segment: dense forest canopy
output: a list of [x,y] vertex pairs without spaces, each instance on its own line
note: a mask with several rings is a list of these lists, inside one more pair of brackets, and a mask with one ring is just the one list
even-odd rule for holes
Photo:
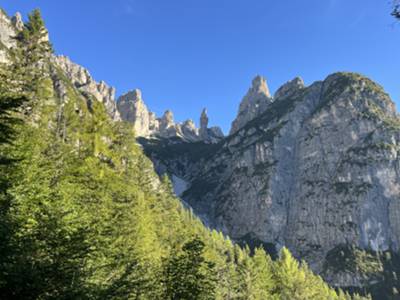
[[63,70],[53,63],[52,48],[46,37],[47,32],[39,11],[35,10],[29,16],[29,20],[15,38],[16,46],[8,51],[8,62],[1,65],[0,72],[0,267],[0,299],[254,299],[363,299],[331,288],[318,276],[314,275],[304,262],[298,262],[285,247],[281,251],[280,258],[274,262],[260,247],[252,253],[248,247],[241,248],[216,231],[211,231],[182,206],[172,191],[171,183],[167,177],[160,179],[154,174],[153,167],[136,142],[132,127],[122,122],[113,122],[108,116],[102,103],[90,95],[82,94],[68,79]]

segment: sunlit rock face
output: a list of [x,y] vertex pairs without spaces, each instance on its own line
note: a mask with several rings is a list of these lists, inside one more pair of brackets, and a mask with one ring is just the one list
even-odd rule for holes
[[[12,38],[16,36],[18,30],[16,26],[15,27],[16,23],[11,20],[4,12],[5,11],[0,10],[0,63],[3,63],[7,62],[7,56],[6,52],[8,48],[14,47],[16,43],[15,39]],[[18,12],[14,18],[20,17],[19,13]],[[20,26],[20,24],[17,25]]]
[[203,109],[200,118],[200,128],[197,128],[192,120],[187,120],[182,123],[176,123],[172,111],[168,110],[165,112],[161,118],[157,118],[155,114],[149,111],[142,98],[141,91],[137,89],[118,97],[118,110],[121,116],[122,120],[132,123],[137,137],[156,138],[177,138],[185,142],[196,142],[201,141],[207,143],[218,143],[224,136],[221,129],[217,127],[208,128],[208,118],[206,109]]
[[252,80],[252,85],[245,96],[242,100],[239,107],[238,115],[232,123],[230,134],[234,134],[236,132],[246,124],[264,112],[268,106],[273,100],[270,94],[267,84],[266,80],[261,76],[257,76]]
[[55,64],[64,71],[68,78],[78,89],[84,93],[94,96],[96,99],[104,104],[107,111],[111,118],[116,121],[120,120],[120,116],[116,106],[115,97],[115,90],[113,87],[109,87],[104,81],[97,82],[93,79],[88,70],[81,66],[71,61],[68,57],[64,56],[54,56],[52,59]]
[[[104,81],[96,82],[92,77],[87,69],[71,61],[68,57],[52,55],[50,58],[54,66],[61,69],[75,87],[79,89],[90,102],[93,96],[98,101],[102,102],[111,118],[115,121],[119,121],[120,119],[115,100],[115,90],[113,87],[109,87]],[[9,49],[16,46],[15,37],[19,31],[23,29],[24,24],[20,13],[16,13],[14,17],[10,18],[0,9],[0,63],[7,63],[8,59],[6,54]],[[57,94],[63,95],[65,87],[61,84],[55,86]],[[45,42],[49,40],[47,29],[44,38]]]
[[155,115],[150,113],[142,99],[141,91],[137,89],[125,94],[119,97],[117,105],[122,119],[129,122],[133,123],[136,135],[141,136],[148,136],[152,130],[158,130],[159,126],[159,121],[155,119]]
[[[236,240],[249,236],[265,244],[274,245],[276,250],[285,245],[298,257],[306,259],[314,270],[322,273],[327,253],[340,245],[352,245],[359,248],[377,251],[388,250],[399,251],[400,233],[400,121],[392,101],[379,85],[360,75],[351,73],[336,73],[307,87],[299,77],[282,86],[271,99],[260,77],[255,81],[241,104],[239,111],[251,112],[254,106],[249,103],[265,103],[260,115],[250,114],[247,122],[238,122],[243,116],[236,118],[231,134],[216,145],[187,144],[184,152],[176,145],[164,146],[162,152],[154,145],[144,148],[156,164],[187,182],[187,188],[181,196],[203,220]],[[346,285],[361,284],[357,276],[328,276],[331,284]],[[261,101],[249,101],[249,95],[260,94]]]

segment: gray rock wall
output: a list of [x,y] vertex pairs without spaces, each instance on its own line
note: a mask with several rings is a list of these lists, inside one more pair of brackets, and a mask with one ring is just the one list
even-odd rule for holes
[[[252,119],[213,148],[202,150],[210,154],[193,160],[184,155],[169,157],[153,152],[152,160],[161,162],[168,172],[175,174],[189,182],[190,187],[181,196],[195,211],[213,227],[238,240],[249,235],[265,243],[274,244],[277,250],[285,244],[297,257],[305,259],[315,271],[322,272],[327,253],[339,245],[350,245],[376,251],[399,250],[400,232],[400,122],[393,103],[381,87],[365,77],[351,73],[337,73],[308,87],[298,78],[284,85],[276,94],[263,113]],[[331,283],[343,286],[355,284],[340,275],[331,277]],[[196,151],[196,145],[187,151]]]

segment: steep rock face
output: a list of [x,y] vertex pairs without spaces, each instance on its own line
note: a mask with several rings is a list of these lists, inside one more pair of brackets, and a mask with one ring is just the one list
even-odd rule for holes
[[[99,101],[103,103],[109,115],[116,121],[120,120],[119,112],[118,112],[115,101],[115,89],[107,85],[104,81],[96,82],[85,68],[73,62],[65,56],[57,56],[53,55],[51,58],[53,64],[59,67],[72,83],[90,102],[92,97],[94,97]],[[6,51],[16,45],[14,38],[16,36],[18,31],[23,29],[24,24],[20,13],[16,13],[16,15],[10,19],[1,9],[0,12],[0,63],[6,63],[7,61]],[[61,84],[55,88],[58,88],[57,93],[61,95],[65,94],[65,87]],[[46,30],[45,40],[49,40],[48,32]]]
[[201,114],[200,119],[200,124],[199,135],[201,140],[206,141],[213,143],[218,143],[220,140],[224,138],[224,135],[220,127],[213,127],[209,128],[208,125],[209,119],[207,114],[207,110],[204,108]]
[[191,120],[185,120],[181,126],[181,129],[183,136],[187,137],[190,140],[194,140],[198,139],[199,133],[199,129],[197,129],[193,121]]
[[11,19],[11,21],[13,25],[17,31],[22,31],[24,27],[24,25],[21,14],[18,11]]
[[149,112],[145,104],[142,99],[141,91],[137,89],[123,95],[119,97],[117,104],[118,110],[120,113],[122,119],[133,123],[136,135],[141,136],[147,136],[154,130],[158,130],[159,124],[158,120],[155,119],[155,115]]
[[65,73],[70,81],[82,92],[93,96],[99,101],[103,103],[108,113],[112,118],[112,119],[117,121],[121,119],[116,105],[115,98],[115,90],[113,87],[109,87],[104,81],[97,82],[93,79],[88,70],[81,66],[71,61],[68,57],[64,56],[53,56],[52,58],[54,63],[62,69]]
[[[14,22],[7,16],[3,10],[0,10],[0,63],[5,63],[7,60],[6,52],[7,48],[11,48],[11,47],[15,46],[15,40],[12,38],[15,37],[17,33],[16,22]],[[15,17],[14,16],[15,20],[21,16],[18,12]],[[20,24],[17,25],[20,26]]]
[[272,104],[272,98],[269,91],[265,78],[260,76],[256,76],[252,82],[252,86],[242,100],[240,104],[238,114],[236,118],[232,123],[230,134],[234,134],[236,132],[246,124],[250,121],[263,113],[266,109],[271,102]]
[[140,90],[137,89],[122,96],[118,99],[117,104],[122,120],[133,123],[138,137],[176,138],[180,138],[182,142],[194,142],[203,141],[207,143],[218,143],[224,136],[221,129],[217,127],[208,128],[208,118],[206,109],[203,110],[200,119],[200,129],[196,127],[192,120],[187,120],[182,123],[175,123],[173,113],[168,109],[161,118],[156,118],[155,114],[149,111],[142,99]]
[[[374,251],[398,251],[400,244],[400,120],[396,114],[394,104],[378,85],[366,78],[353,73],[337,73],[308,87],[298,78],[284,85],[276,94],[263,113],[248,122],[238,130],[214,146],[203,146],[202,154],[198,154],[199,145],[186,145],[187,154],[180,154],[174,144],[160,152],[155,145],[147,148],[148,155],[168,172],[177,176],[189,183],[182,197],[210,226],[217,228],[237,240],[251,238],[278,249],[284,245],[290,248],[296,256],[307,260],[313,269],[322,274],[331,274],[326,258],[329,253],[341,245],[351,245],[360,249],[368,249]],[[361,286],[368,281],[347,272],[345,276],[326,276],[332,284],[343,286]],[[165,156],[169,149],[174,150],[177,154]]]
[[278,89],[274,95],[274,98],[282,98],[290,96],[292,93],[296,93],[296,91],[304,88],[305,87],[303,79],[299,77],[296,77],[296,78],[286,83],[281,87]]
[[200,136],[204,139],[207,139],[208,135],[208,131],[207,133],[209,118],[208,120],[207,110],[204,108],[201,114],[200,119],[200,128],[199,132]]

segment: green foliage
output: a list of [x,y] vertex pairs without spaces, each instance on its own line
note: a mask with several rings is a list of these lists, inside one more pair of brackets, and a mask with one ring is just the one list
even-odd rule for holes
[[345,272],[358,276],[363,283],[365,287],[347,287],[347,290],[364,294],[370,293],[373,299],[398,299],[397,291],[400,289],[400,283],[398,279],[400,272],[400,254],[391,251],[377,252],[364,250],[348,245],[341,245],[328,252],[324,266],[324,272],[338,273]]
[[204,252],[205,244],[200,238],[196,238],[183,245],[181,254],[176,254],[166,263],[165,270],[165,294],[164,299],[170,299],[195,300],[199,299],[210,300],[214,299],[216,283],[215,281],[214,268],[215,264],[204,259]]
[[272,296],[274,288],[276,288],[273,276],[272,267],[273,269],[273,263],[270,257],[266,255],[265,251],[261,248],[255,250],[254,256],[252,261],[251,270],[251,280],[253,283],[253,288],[250,299],[273,299],[277,296]]
[[396,131],[400,129],[400,122],[397,116],[390,116],[386,113],[376,104],[370,101],[368,103],[368,110],[367,110],[363,113],[363,117],[367,119],[376,121],[378,124],[382,124],[387,129],[391,130]]
[[[363,93],[374,94],[382,94],[386,95],[382,87],[377,84],[371,80],[358,73],[342,72],[338,72],[328,77],[328,82],[327,79],[324,83],[324,87],[322,96],[321,100],[315,109],[313,114],[317,114],[324,109],[328,109],[333,102],[343,98],[348,98],[355,95],[356,91],[355,86],[363,85]],[[365,97],[358,97],[354,99],[361,101],[365,101]]]
[[280,258],[274,269],[274,275],[276,282],[276,290],[280,298],[279,299],[303,300],[312,299],[343,299],[341,296],[327,286],[320,277],[313,275],[310,270],[304,262],[300,263],[294,259],[290,252],[286,248],[282,248],[280,255]]

